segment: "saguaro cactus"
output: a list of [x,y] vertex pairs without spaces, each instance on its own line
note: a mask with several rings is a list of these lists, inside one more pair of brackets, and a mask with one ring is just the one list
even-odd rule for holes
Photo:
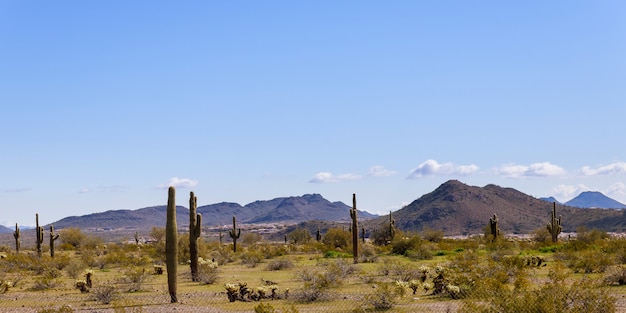
[[14,238],[15,238],[16,254],[19,254],[20,246],[20,230],[17,223],[16,222],[15,230],[13,234]]
[[224,234],[222,232],[222,226],[220,226],[219,229],[219,242],[221,247],[223,244],[223,240]]
[[493,217],[491,218],[490,219],[490,232],[492,236],[492,240],[496,240],[500,233],[500,229],[498,227],[498,219],[496,214],[494,213]]
[[318,226],[316,233],[316,241],[319,241],[317,242],[321,241],[322,238],[321,237],[320,229]]
[[353,206],[351,210],[350,211],[350,215],[352,220],[352,224],[351,229],[352,235],[353,255],[355,264],[358,263],[358,214],[356,206],[356,196],[357,195],[353,194]]
[[394,239],[396,231],[395,219],[392,218],[392,211],[390,211],[389,220],[389,227],[390,243]]
[[236,250],[237,244],[236,246],[237,240],[241,234],[241,229],[236,228],[236,218],[237,217],[233,216],[233,229],[228,231],[230,236],[233,240],[233,251],[236,252]]
[[42,245],[44,238],[44,232],[43,227],[39,227],[39,222],[38,213],[36,213],[36,245],[38,257],[41,258],[42,252]]
[[175,192],[175,187],[170,186],[168,190],[167,216],[166,223],[166,264],[168,283],[168,288],[171,299],[171,303],[177,303],[177,275],[178,253],[178,243],[176,215]]
[[54,241],[55,241],[59,238],[59,234],[55,234],[53,225],[50,225],[50,231],[49,235],[50,245],[50,254],[51,258],[54,258]]
[[362,243],[365,243],[365,230],[363,226],[361,226],[361,235]]
[[196,282],[200,281],[198,274],[198,244],[197,239],[201,236],[202,221],[202,217],[200,213],[196,213],[197,209],[197,199],[194,192],[190,192],[190,197],[189,204],[190,214],[189,237],[190,265],[191,271],[192,281]]
[[553,202],[553,207],[551,215],[551,222],[547,224],[547,229],[550,233],[551,234],[552,242],[555,243],[558,241],[558,235],[561,233],[562,229],[561,222],[561,218],[560,214],[557,220],[556,215],[556,202]]

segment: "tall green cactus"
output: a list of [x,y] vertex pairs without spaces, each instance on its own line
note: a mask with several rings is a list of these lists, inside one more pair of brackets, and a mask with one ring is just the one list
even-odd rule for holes
[[395,219],[392,218],[392,211],[390,211],[389,218],[389,227],[390,243],[394,239],[396,231]]
[[351,210],[350,211],[350,216],[352,220],[351,230],[352,234],[353,255],[355,264],[358,263],[358,213],[356,205],[356,196],[357,195],[353,194],[353,206]]
[[42,246],[44,238],[44,232],[43,227],[39,227],[39,222],[38,213],[36,213],[36,240],[37,254],[40,259],[42,255]]
[[550,233],[551,234],[552,242],[555,243],[558,241],[558,236],[561,232],[562,231],[561,220],[561,216],[559,216],[557,220],[556,215],[556,202],[553,202],[553,207],[551,215],[551,222],[547,224],[547,229]]
[[15,238],[16,254],[19,254],[20,246],[20,230],[17,223],[16,222],[15,231],[13,234],[14,238]]
[[233,251],[236,252],[237,243],[237,239],[240,238],[241,233],[241,229],[236,228],[236,218],[237,217],[233,216],[233,229],[228,231],[230,236],[233,240]]
[[490,233],[492,236],[492,240],[494,241],[498,238],[500,234],[500,230],[498,227],[498,219],[496,214],[494,213],[493,217],[491,218],[490,219]]
[[361,236],[362,242],[364,245],[365,241],[365,230],[363,226],[361,226]]
[[175,187],[170,186],[168,190],[167,216],[166,223],[166,264],[168,284],[168,288],[171,299],[171,303],[175,303],[178,302],[177,297],[177,276],[178,254],[178,243],[176,215],[175,192]]
[[189,237],[190,263],[192,281],[196,282],[200,281],[198,274],[198,243],[197,239],[201,236],[202,218],[201,214],[197,213],[197,199],[193,192],[190,192],[190,197],[189,204],[190,214]]
[[51,258],[54,258],[54,241],[55,241],[59,238],[59,234],[55,234],[53,225],[50,225],[50,231],[49,235],[50,245],[50,254]]
[[321,237],[320,229],[321,228],[317,227],[316,236],[316,241],[319,241],[317,242],[321,241],[322,238]]
[[222,232],[222,226],[220,226],[219,229],[219,238],[220,248],[223,244],[223,240],[224,234]]

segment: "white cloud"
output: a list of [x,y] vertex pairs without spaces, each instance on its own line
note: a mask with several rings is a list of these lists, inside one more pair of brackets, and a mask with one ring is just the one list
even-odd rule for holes
[[373,166],[369,169],[368,174],[369,176],[376,177],[387,177],[396,175],[397,173],[396,171],[388,170],[383,167],[385,166],[376,165],[378,166]]
[[610,186],[606,193],[611,197],[615,197],[624,198],[626,195],[626,185],[622,182],[616,182]]
[[509,164],[501,166],[500,168],[496,170],[497,173],[505,177],[515,178],[524,177],[541,177],[556,176],[565,175],[567,172],[562,168],[549,162],[542,162],[540,163],[534,163],[527,166],[525,165],[521,165]]
[[314,177],[309,180],[309,182],[314,183],[335,183],[345,181],[353,180],[357,180],[361,178],[361,176],[359,175],[353,174],[349,174],[333,175],[332,173],[328,172],[322,172],[315,174]]
[[168,183],[158,185],[158,188],[165,189],[170,188],[168,187],[172,186],[176,188],[184,188],[189,189],[194,187],[197,186],[198,182],[199,181],[187,178],[185,178],[171,177]]
[[422,163],[412,170],[407,178],[417,178],[425,176],[446,175],[468,175],[478,171],[479,167],[473,164],[467,165],[456,165],[449,162],[440,164],[435,160],[429,159]]
[[603,175],[607,175],[626,174],[626,162],[618,162],[596,168],[592,168],[588,166],[585,166],[580,169],[580,171],[583,175],[588,176]]
[[590,188],[582,184],[576,185],[559,185],[552,189],[552,195],[559,199],[569,199],[561,202],[565,202],[581,193],[582,192],[591,190]]
[[83,188],[79,190],[78,193],[83,194],[91,192],[92,191],[88,188]]

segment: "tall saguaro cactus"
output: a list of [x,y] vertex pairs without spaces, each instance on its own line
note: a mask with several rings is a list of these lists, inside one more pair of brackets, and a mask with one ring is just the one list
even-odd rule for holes
[[13,234],[14,238],[15,238],[16,254],[19,254],[20,246],[20,230],[17,223],[16,222],[15,230]]
[[51,258],[54,258],[54,241],[55,241],[59,238],[59,234],[55,234],[53,225],[50,225],[50,231],[49,235],[50,245],[50,254]]
[[396,231],[395,219],[392,218],[392,211],[390,211],[389,218],[389,227],[390,243],[394,239]]
[[236,252],[237,243],[237,239],[240,237],[241,233],[241,229],[236,228],[236,218],[237,217],[233,216],[233,229],[228,231],[230,236],[233,240],[233,251]]
[[557,220],[556,215],[556,202],[553,202],[553,207],[551,215],[551,222],[547,224],[547,229],[550,233],[551,234],[552,242],[555,243],[558,241],[558,235],[561,233],[562,229],[561,222],[561,218],[560,214]]
[[198,244],[197,240],[201,234],[202,222],[202,218],[201,214],[197,213],[197,199],[194,192],[190,192],[190,197],[189,204],[190,214],[189,237],[190,263],[192,281],[197,282],[200,280],[198,274]]
[[175,303],[178,302],[177,297],[177,275],[178,253],[178,243],[176,215],[175,192],[175,188],[171,185],[168,190],[168,195],[166,227],[166,264],[168,284],[168,288],[171,299],[171,303]]
[[42,254],[42,245],[44,238],[44,232],[43,227],[39,227],[39,222],[38,213],[36,213],[36,244],[38,257],[41,258]]
[[498,219],[496,214],[494,213],[493,217],[491,218],[490,219],[490,232],[492,236],[492,240],[495,241],[498,237],[500,234],[500,230],[498,227]]
[[320,229],[321,228],[317,227],[316,236],[316,241],[319,241],[317,242],[321,241],[322,238],[321,237]]
[[352,221],[351,232],[352,230],[352,240],[353,250],[354,264],[358,263],[358,214],[356,206],[356,196],[357,195],[353,194],[353,206],[351,210],[350,209],[350,214]]

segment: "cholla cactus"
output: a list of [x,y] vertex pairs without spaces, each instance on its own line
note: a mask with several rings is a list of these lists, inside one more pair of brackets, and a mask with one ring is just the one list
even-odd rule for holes
[[13,287],[13,283],[9,281],[0,281],[0,294],[2,294],[6,293],[9,289]]
[[454,299],[459,299],[461,296],[461,288],[457,286],[451,284],[447,284],[449,285],[446,285],[445,289],[449,296]]
[[256,288],[256,293],[257,293],[259,298],[263,299],[266,298],[266,293],[267,291],[265,287],[261,286],[260,286]]
[[87,293],[91,290],[90,289],[87,285],[87,282],[84,280],[77,280],[75,283],[75,288],[80,290],[82,294],[83,293]]
[[408,282],[409,286],[409,288],[411,288],[413,292],[413,295],[415,295],[418,288],[422,287],[422,283],[417,280],[412,280]]
[[433,285],[431,283],[425,282],[422,284],[422,288],[427,292],[433,288]]
[[239,288],[239,285],[237,284],[226,283],[224,286],[225,290],[226,288],[227,296],[230,302],[233,302],[237,300]]
[[401,297],[405,296],[406,292],[406,289],[410,287],[409,282],[404,281],[400,280],[396,280],[394,283],[397,292]]
[[279,289],[280,288],[276,285],[271,285],[267,287],[271,292],[270,298],[273,299],[279,299],[279,297],[277,293]]
[[420,277],[421,282],[424,283],[428,277],[428,276],[430,272],[430,267],[429,267],[425,265],[422,265],[418,267],[418,270],[421,276]]
[[93,283],[92,282],[92,277],[94,273],[93,270],[89,269],[88,269],[84,271],[85,280],[86,284],[87,287],[92,288]]

